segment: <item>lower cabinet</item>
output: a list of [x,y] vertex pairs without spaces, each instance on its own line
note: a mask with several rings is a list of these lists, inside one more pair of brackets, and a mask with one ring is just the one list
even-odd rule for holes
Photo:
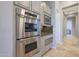
[[52,42],[53,37],[51,37],[45,40],[45,46],[47,46],[51,44]]
[[46,52],[51,48],[51,45],[53,41],[53,35],[48,35],[50,36],[45,36],[41,37],[41,55],[43,56],[45,53]]

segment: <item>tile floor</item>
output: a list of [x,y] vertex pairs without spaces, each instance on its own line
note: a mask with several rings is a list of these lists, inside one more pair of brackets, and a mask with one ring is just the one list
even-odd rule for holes
[[63,45],[60,46],[55,49],[52,49],[48,51],[45,55],[42,56],[45,57],[79,57],[79,53],[78,40],[76,37],[65,37],[63,41],[64,41]]

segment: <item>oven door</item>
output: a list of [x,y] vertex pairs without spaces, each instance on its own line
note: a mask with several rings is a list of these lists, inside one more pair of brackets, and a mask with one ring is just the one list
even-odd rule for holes
[[24,57],[22,56],[27,57],[31,57],[36,54],[40,52],[39,48],[40,50],[40,39],[39,38],[41,37],[37,36],[39,37],[34,37],[25,39],[17,40],[17,56],[20,57]]

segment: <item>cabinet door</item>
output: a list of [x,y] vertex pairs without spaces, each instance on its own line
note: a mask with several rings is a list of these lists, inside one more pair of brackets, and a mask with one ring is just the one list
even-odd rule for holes
[[51,14],[51,10],[49,6],[47,8],[48,13]]
[[32,11],[34,11],[40,13],[41,9],[41,2],[39,1],[33,1],[32,4]]
[[28,9],[30,9],[30,1],[15,1],[15,4],[23,6]]
[[48,13],[50,14],[51,12],[49,6],[45,3],[43,6],[44,9],[43,10]]
[[43,10],[46,12],[48,12],[47,8],[48,10],[46,3],[43,5]]

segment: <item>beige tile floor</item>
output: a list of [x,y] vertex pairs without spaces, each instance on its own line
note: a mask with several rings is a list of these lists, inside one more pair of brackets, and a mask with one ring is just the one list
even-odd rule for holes
[[79,57],[79,53],[78,40],[76,37],[66,37],[62,40],[64,41],[63,45],[60,46],[55,49],[52,49],[48,51],[45,55],[42,56],[45,57]]

